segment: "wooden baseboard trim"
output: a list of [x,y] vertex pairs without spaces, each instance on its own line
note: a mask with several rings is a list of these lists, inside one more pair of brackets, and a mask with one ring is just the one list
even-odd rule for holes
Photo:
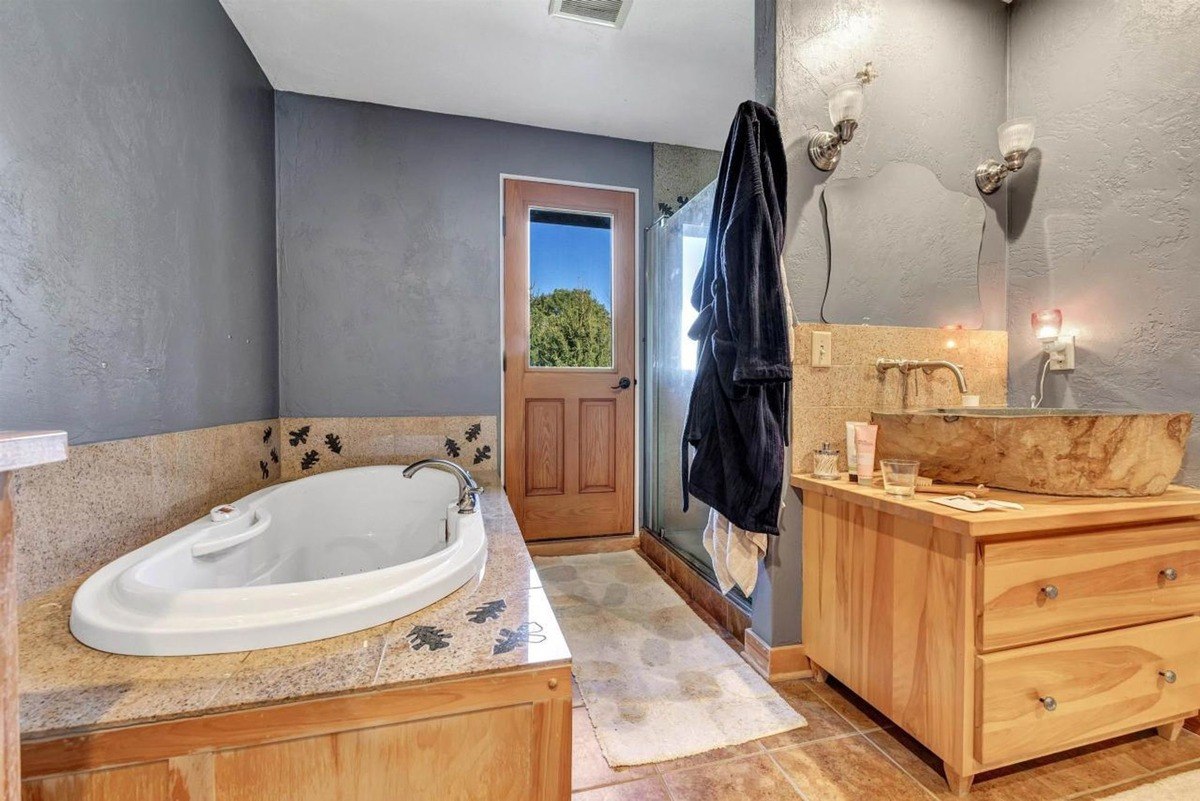
[[638,535],[618,535],[539,541],[527,541],[526,546],[531,556],[557,556],[605,553],[637,549],[639,540]]
[[743,656],[756,671],[770,682],[774,682],[813,677],[813,671],[806,654],[804,644],[794,644],[771,647],[750,629],[746,629]]

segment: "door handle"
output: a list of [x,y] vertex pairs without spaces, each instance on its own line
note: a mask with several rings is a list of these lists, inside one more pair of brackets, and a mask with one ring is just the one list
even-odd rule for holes
[[631,380],[627,377],[621,377],[616,385],[609,387],[614,390],[624,390],[629,388],[632,384]]

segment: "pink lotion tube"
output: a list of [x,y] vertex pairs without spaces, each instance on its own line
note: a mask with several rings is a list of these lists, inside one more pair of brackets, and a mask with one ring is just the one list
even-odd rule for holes
[[869,486],[873,483],[876,442],[878,430],[878,425],[860,425],[855,427],[855,439],[857,462],[857,480],[860,485]]

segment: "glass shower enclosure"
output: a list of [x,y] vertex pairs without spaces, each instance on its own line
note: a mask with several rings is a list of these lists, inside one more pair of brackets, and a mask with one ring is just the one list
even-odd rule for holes
[[[693,285],[702,263],[710,224],[716,185],[713,181],[670,217],[662,218],[647,231],[647,257],[646,350],[649,383],[645,408],[646,451],[645,455],[644,526],[709,582],[716,584],[711,561],[701,542],[709,507],[694,499],[687,513],[682,510],[683,490],[681,484],[681,435],[696,367],[697,344],[686,335],[697,315],[690,302]],[[748,611],[751,602],[735,588],[728,597]]]

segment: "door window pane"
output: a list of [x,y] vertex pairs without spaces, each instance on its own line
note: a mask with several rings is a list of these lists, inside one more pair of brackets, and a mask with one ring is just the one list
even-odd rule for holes
[[613,367],[612,268],[612,218],[608,215],[544,209],[531,209],[529,219],[529,358],[531,367],[608,368]]

